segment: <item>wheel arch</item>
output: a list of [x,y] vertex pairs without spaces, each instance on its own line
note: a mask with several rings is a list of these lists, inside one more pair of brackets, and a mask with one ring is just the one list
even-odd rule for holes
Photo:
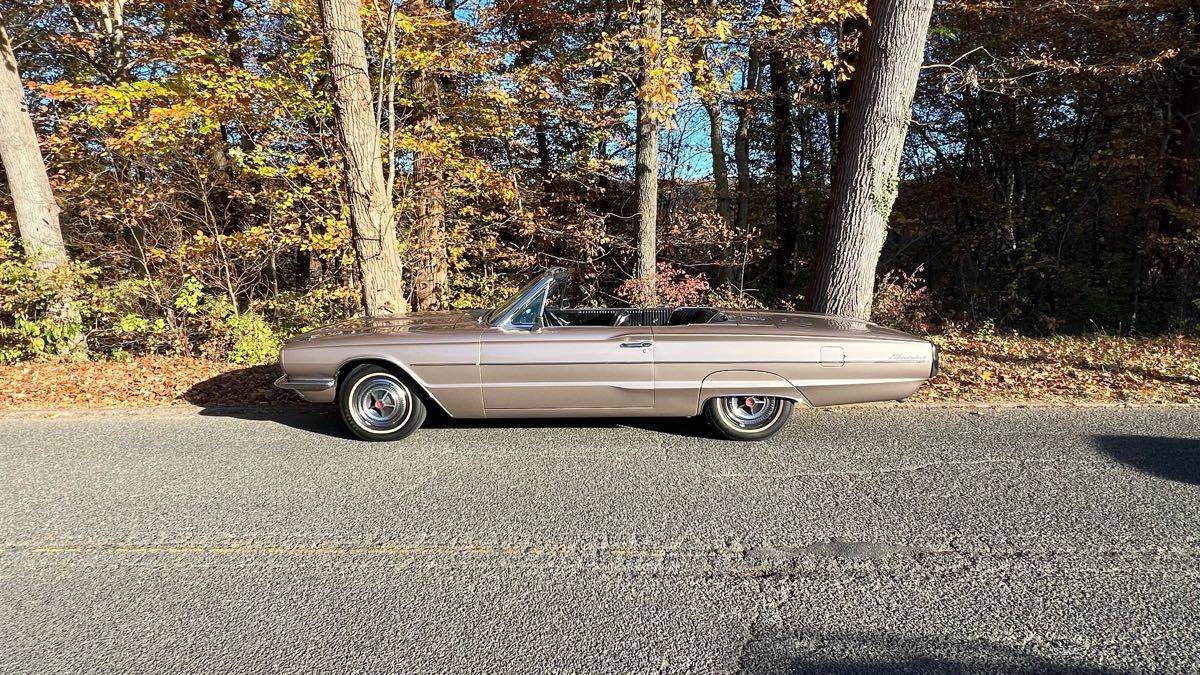
[[770,396],[789,400],[798,405],[812,407],[802,393],[787,379],[775,373],[765,370],[739,369],[712,371],[701,383],[695,413],[699,415],[710,400],[726,396],[741,395],[753,395]]
[[363,365],[374,365],[384,368],[403,380],[405,384],[411,387],[416,395],[421,397],[427,408],[437,411],[451,418],[446,408],[430,391],[429,387],[412,372],[407,366],[393,359],[381,356],[352,357],[338,365],[335,375],[336,388],[340,391],[343,380],[354,368]]

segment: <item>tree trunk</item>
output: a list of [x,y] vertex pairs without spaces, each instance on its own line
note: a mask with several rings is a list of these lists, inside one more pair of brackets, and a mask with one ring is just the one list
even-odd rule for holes
[[20,234],[31,260],[36,267],[43,269],[55,268],[68,262],[59,222],[59,208],[52,191],[34,127],[26,106],[24,90],[16,60],[7,33],[0,28],[0,131],[0,152],[13,201]]
[[[414,234],[417,257],[413,274],[414,296],[418,311],[444,309],[448,300],[449,284],[449,265],[445,226],[445,209],[443,183],[444,175],[443,161],[438,151],[415,153],[413,163],[416,215]],[[412,85],[418,108],[415,123],[420,138],[427,142],[435,142],[439,127],[438,110],[440,100],[441,84],[436,75],[426,72],[414,74]]]
[[[1162,195],[1165,207],[1160,210],[1157,235],[1160,241],[1156,242],[1157,266],[1163,276],[1174,322],[1182,324],[1186,319],[1192,294],[1193,268],[1189,265],[1183,242],[1193,223],[1192,219],[1179,213],[1194,210],[1200,201],[1200,54],[1192,54],[1173,64],[1171,71],[1172,94],[1170,100],[1168,134],[1165,157],[1166,168],[1163,178]],[[1200,8],[1194,12],[1183,10],[1174,19],[1183,25],[1185,32],[1200,33]]]
[[[635,184],[638,218],[638,253],[636,274],[642,286],[644,303],[653,304],[656,300],[656,238],[658,195],[658,105],[649,98],[650,71],[658,67],[660,60],[657,52],[652,53],[647,50],[644,54],[637,103],[637,123]],[[662,0],[643,0],[642,38],[657,44],[662,40]]]
[[704,107],[708,115],[709,121],[709,140],[713,174],[714,178],[714,189],[718,212],[726,223],[732,223],[734,218],[731,198],[727,163],[723,143],[723,117],[720,102],[716,99],[704,102]]
[[[750,195],[752,188],[749,159],[750,149],[750,128],[754,113],[754,102],[759,90],[760,62],[759,51],[751,44],[745,75],[741,99],[738,104],[734,149],[735,168],[737,173],[737,207],[734,224],[735,235],[744,239],[748,236]],[[726,268],[726,281],[740,289],[744,283],[743,274],[745,260],[737,258],[735,250],[735,257]]]
[[837,100],[835,133],[833,140],[835,149],[840,145],[841,130],[849,104],[859,55],[858,43],[867,27],[866,17],[857,16],[846,19],[838,26],[839,42],[839,72],[849,76],[845,78],[835,76]]
[[[775,223],[774,232],[776,243],[774,266],[776,282],[780,289],[786,291],[794,281],[794,262],[797,238],[794,202],[792,149],[792,106],[788,57],[779,45],[773,45],[768,56],[769,77],[772,99],[773,166],[775,194]],[[769,0],[764,7],[764,14],[777,18],[781,16],[780,0]]]
[[[54,196],[33,123],[28,111],[20,72],[8,33],[0,25],[0,155],[13,201],[19,233],[31,265],[41,273],[48,273],[68,262],[59,220],[60,209]],[[46,312],[46,317],[65,325],[78,325],[80,318],[68,291],[53,302]],[[86,345],[81,331],[66,342],[64,356],[78,357],[86,356]]]
[[[714,195],[718,212],[726,224],[733,225],[734,218],[727,165],[723,142],[723,118],[721,104],[716,88],[716,82],[711,70],[706,69],[700,77],[692,75],[693,88],[705,89],[701,102],[707,114],[709,122],[709,145],[714,183]],[[693,51],[693,61],[697,63],[707,62],[707,55],[703,45],[697,44]],[[715,14],[717,10],[715,3],[710,2],[709,9]]]
[[815,311],[869,319],[877,264],[897,189],[899,166],[934,0],[872,0],[868,6],[869,26],[861,41],[858,69],[841,136],[829,203],[810,290],[811,305]]
[[369,316],[404,313],[402,267],[398,251],[390,196],[387,192],[381,160],[379,132],[373,113],[367,60],[363,35],[359,0],[320,0],[319,6],[334,92],[336,126],[343,156],[345,181],[349,199],[351,230],[358,262],[358,269],[366,312]]

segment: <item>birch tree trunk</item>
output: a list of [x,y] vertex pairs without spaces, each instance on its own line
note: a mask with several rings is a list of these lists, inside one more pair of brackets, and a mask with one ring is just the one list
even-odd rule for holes
[[359,0],[320,0],[319,7],[334,93],[336,127],[343,155],[344,175],[350,205],[350,221],[365,309],[369,316],[404,313],[403,281],[390,196],[387,192],[381,160],[379,132],[372,109],[372,100]]
[[[638,253],[636,273],[642,287],[645,303],[654,304],[656,300],[656,261],[657,241],[656,236],[658,197],[658,106],[650,97],[647,91],[651,76],[650,71],[659,67],[660,57],[657,48],[643,50],[643,59],[637,105],[637,123],[635,184],[638,218]],[[642,38],[657,47],[662,41],[662,0],[642,0]]]
[[851,97],[841,133],[831,194],[810,288],[811,306],[815,311],[865,319],[870,316],[876,269],[897,189],[899,167],[934,0],[871,0],[868,6],[869,27],[863,35]]

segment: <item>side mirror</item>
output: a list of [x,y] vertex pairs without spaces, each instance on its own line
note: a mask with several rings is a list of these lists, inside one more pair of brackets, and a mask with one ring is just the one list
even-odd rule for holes
[[545,325],[544,320],[544,315],[539,314],[534,320],[530,330],[533,333],[541,333]]

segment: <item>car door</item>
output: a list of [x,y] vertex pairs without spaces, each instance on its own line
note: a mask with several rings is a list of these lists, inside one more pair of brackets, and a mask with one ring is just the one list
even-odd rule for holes
[[538,328],[489,327],[482,333],[480,348],[480,373],[484,405],[486,411],[533,410],[591,411],[648,408],[654,407],[653,340],[650,328],[625,326],[549,326]]

